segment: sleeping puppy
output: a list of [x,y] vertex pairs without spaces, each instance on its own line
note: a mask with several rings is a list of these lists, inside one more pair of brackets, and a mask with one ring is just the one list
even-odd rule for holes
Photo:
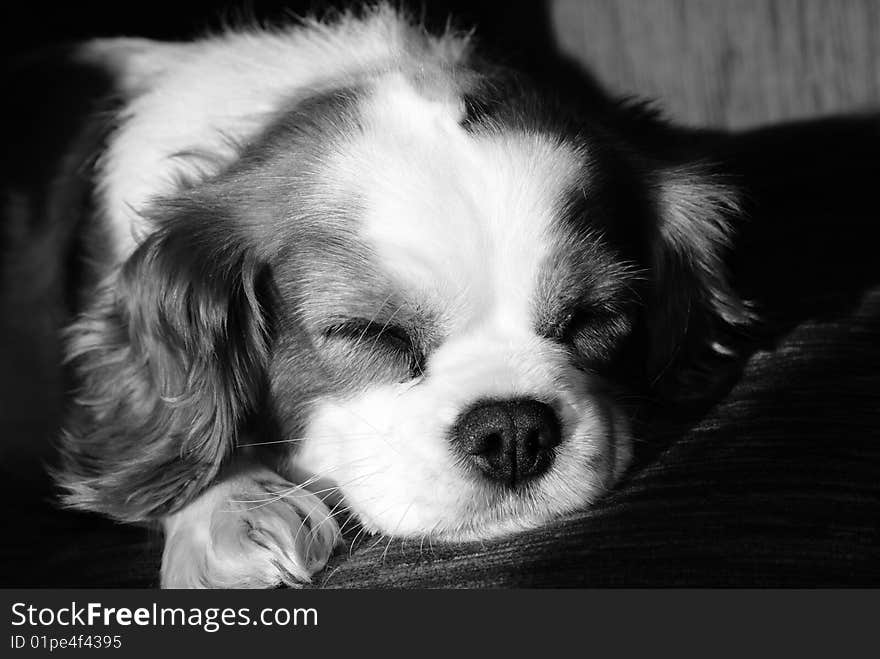
[[711,164],[650,147],[619,128],[630,121],[643,127],[655,121],[636,107],[617,106],[611,111],[553,100],[547,91],[476,54],[470,34],[429,34],[386,5],[368,11],[282,29],[230,31],[190,43],[160,43],[136,39],[97,40],[72,51],[70,59],[108,83],[55,171],[53,195],[74,177],[83,190],[62,208],[81,269],[65,350],[76,388],[61,440],[62,460],[55,474],[67,505],[127,522],[160,522],[166,535],[161,581],[165,587],[265,587],[306,582],[322,568],[340,537],[338,515],[349,513],[370,533],[454,541],[486,539],[534,527],[591,503],[615,484],[630,462],[639,413],[630,400],[661,391],[686,394],[699,385],[688,365],[725,352],[724,335],[750,318],[726,280],[722,261],[737,211],[736,192]]

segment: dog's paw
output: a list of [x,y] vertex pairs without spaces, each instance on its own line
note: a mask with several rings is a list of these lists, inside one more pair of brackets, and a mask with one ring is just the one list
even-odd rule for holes
[[212,487],[193,503],[165,520],[166,540],[162,561],[161,584],[163,588],[267,588],[283,585],[294,586],[310,581],[313,574],[323,568],[340,536],[338,526],[327,507],[317,496],[284,480],[268,471],[260,470],[237,475]]

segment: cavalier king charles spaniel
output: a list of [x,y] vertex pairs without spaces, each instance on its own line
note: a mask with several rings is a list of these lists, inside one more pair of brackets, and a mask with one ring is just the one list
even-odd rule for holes
[[623,123],[664,131],[662,123],[636,104],[617,104],[612,111],[561,100],[549,89],[481,56],[470,33],[431,34],[395,9],[384,6],[275,29],[231,29],[190,43],[164,43],[132,38],[94,40],[69,52],[68,61],[101,73],[110,84],[78,133],[64,164],[90,185],[88,208],[77,222],[78,261],[88,266],[64,349],[75,387],[60,443],[62,456],[55,472],[66,505],[129,523],[160,523],[166,534],[160,582],[167,587],[267,587],[305,583],[323,567],[340,539],[339,514],[349,514],[369,533],[453,541],[482,540],[529,529],[592,504],[626,472],[638,430],[638,402],[646,392],[694,390],[699,380],[686,365],[726,351],[724,335],[749,321],[749,312],[729,286],[723,262],[738,212],[737,192],[714,163],[633,138]]

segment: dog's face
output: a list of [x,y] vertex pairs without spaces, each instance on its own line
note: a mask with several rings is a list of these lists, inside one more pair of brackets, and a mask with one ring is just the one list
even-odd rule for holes
[[[561,124],[521,93],[481,100],[479,84],[453,85],[448,76],[402,70],[299,98],[223,172],[155,206],[152,212],[161,229],[141,245],[74,344],[88,388],[96,392],[89,412],[111,432],[148,436],[115,449],[113,481],[93,473],[77,479],[73,496],[94,506],[109,491],[125,490],[130,513],[106,502],[100,509],[124,518],[160,515],[209,482],[235,447],[230,443],[286,445],[283,468],[311,484],[336,488],[367,529],[397,536],[427,535],[452,539],[485,538],[536,524],[591,502],[625,470],[631,457],[631,410],[622,402],[634,377],[661,376],[682,351],[687,331],[707,329],[718,316],[731,323],[737,305],[724,284],[719,261],[730,203],[728,191],[702,174],[636,157],[603,128],[585,121]],[[120,474],[134,459],[140,470],[126,482]]]
[[[274,360],[272,398],[284,417],[286,433],[301,438],[292,460],[303,472],[339,484],[347,502],[369,529],[393,535],[430,534],[453,538],[484,537],[535,523],[586,503],[608,487],[627,465],[630,449],[629,423],[597,369],[613,357],[635,323],[639,267],[598,235],[599,218],[572,217],[584,208],[571,197],[598,193],[603,182],[591,179],[589,147],[513,125],[464,124],[465,110],[455,98],[426,99],[402,77],[390,77],[364,93],[353,110],[359,129],[339,135],[319,179],[333,185],[314,194],[330,196],[322,205],[339,209],[339,216],[300,252],[294,246],[275,270],[301,334],[290,334]],[[299,226],[293,225],[289,243],[297,243]],[[303,396],[304,381],[316,389]]]

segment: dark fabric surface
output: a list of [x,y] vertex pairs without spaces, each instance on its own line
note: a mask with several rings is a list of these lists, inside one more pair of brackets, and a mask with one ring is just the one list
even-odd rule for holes
[[[464,546],[357,536],[357,529],[347,531],[348,543],[315,582],[326,587],[461,587],[655,585],[880,585],[880,298],[873,190],[878,139],[875,120],[757,133],[735,143],[710,134],[707,148],[730,164],[749,191],[750,222],[744,224],[734,261],[738,287],[758,302],[766,322],[743,342],[744,370],[732,363],[728,388],[702,409],[659,409],[638,447],[638,461],[625,480],[592,509],[536,531],[499,541]],[[7,507],[0,543],[0,586],[154,586],[157,580],[162,538],[153,530],[118,525],[97,517],[57,509],[44,470],[64,393],[54,335],[63,288],[51,263],[34,263],[27,249],[33,236],[4,229],[0,323],[0,481]],[[504,19],[543,30],[549,16],[532,4]],[[545,38],[518,41],[526,58],[549,44]],[[536,68],[552,66],[550,54],[534,58]]]

